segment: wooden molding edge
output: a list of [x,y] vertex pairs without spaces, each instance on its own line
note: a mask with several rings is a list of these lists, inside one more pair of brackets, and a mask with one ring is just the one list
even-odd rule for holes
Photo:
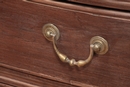
[[[20,73],[31,75],[38,78],[48,79],[49,80],[59,82],[65,84],[72,85],[72,86],[87,87],[98,87],[96,86],[95,86],[84,83],[71,80],[69,81],[56,77],[55,77],[41,73],[38,73],[24,69],[19,68],[8,65],[1,63],[0,62],[0,67],[1,67],[10,71],[11,71],[15,72],[13,71]],[[1,80],[4,81],[5,80],[10,82],[11,81],[16,83],[20,85],[23,85],[27,87],[40,87],[35,85],[31,86],[31,84],[29,84],[25,82],[21,82],[14,79],[9,78],[5,76],[1,76],[0,74],[0,82]]]
[[99,16],[109,18],[118,19],[128,21],[130,21],[129,18],[130,20],[130,14],[128,12],[124,12],[113,10],[109,9],[111,10],[108,10],[99,8],[95,8],[87,6],[74,5],[74,4],[65,3],[49,0],[23,0],[24,2],[40,5],[44,5],[55,8],[66,10],[75,11],[76,13],[76,11],[80,13],[83,13],[95,16]]
[[10,84],[14,83],[15,85],[16,87],[16,85],[22,87],[20,86],[25,87],[41,87],[39,86],[38,86],[24,82],[13,79],[3,76],[0,76],[0,81],[5,82],[5,81],[9,84]]

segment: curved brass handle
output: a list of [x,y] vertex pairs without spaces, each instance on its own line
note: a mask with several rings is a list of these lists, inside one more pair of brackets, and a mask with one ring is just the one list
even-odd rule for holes
[[47,40],[48,38],[48,40],[53,42],[53,46],[56,53],[62,62],[65,62],[70,64],[70,66],[77,65],[79,67],[83,66],[87,64],[91,61],[94,54],[94,53],[99,54],[105,54],[108,50],[108,45],[107,41],[103,38],[99,36],[96,36],[91,39],[90,44],[90,53],[88,58],[84,60],[81,60],[77,61],[74,59],[69,59],[66,55],[61,53],[57,48],[56,44],[56,40],[58,40],[60,36],[60,33],[57,27],[52,24],[48,24],[44,25],[44,26],[42,30],[43,33],[46,38]]

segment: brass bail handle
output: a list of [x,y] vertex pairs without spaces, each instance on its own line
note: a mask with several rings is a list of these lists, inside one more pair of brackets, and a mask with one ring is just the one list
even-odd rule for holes
[[71,67],[72,66],[77,65],[79,67],[83,66],[87,64],[91,61],[94,54],[94,53],[98,54],[102,54],[101,55],[106,53],[108,50],[108,45],[107,41],[103,38],[99,36],[95,36],[91,38],[90,43],[90,53],[87,59],[83,60],[76,61],[75,59],[70,59],[64,54],[63,54],[57,49],[56,42],[59,38],[60,37],[60,33],[58,29],[55,25],[51,24],[48,24],[44,25],[42,29],[42,33],[43,33],[46,39],[53,42],[53,46],[56,53],[62,62],[69,63]]

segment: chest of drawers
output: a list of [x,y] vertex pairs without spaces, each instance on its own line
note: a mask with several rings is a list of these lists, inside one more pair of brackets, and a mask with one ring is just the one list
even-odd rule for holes
[[[106,4],[107,5],[100,4],[101,7],[98,7],[99,5],[91,3],[89,5],[87,1],[82,3],[76,2],[79,0],[58,1],[60,0],[29,0],[25,1],[19,0],[0,0],[0,85],[7,87],[9,86],[13,87],[67,87],[130,87],[130,25],[130,19],[129,8],[127,9],[114,7]],[[62,62],[58,57],[55,52],[53,48],[52,42],[48,41],[43,35],[42,30],[43,26],[49,23],[54,25],[60,30],[60,37],[57,42],[57,47],[60,52],[66,54],[70,59],[73,58],[77,60],[82,60],[86,59],[89,55],[90,41],[92,37],[96,36],[100,36],[106,39],[108,43],[108,50],[105,55],[101,55],[94,54],[92,61],[88,64],[82,67],[72,66]]]

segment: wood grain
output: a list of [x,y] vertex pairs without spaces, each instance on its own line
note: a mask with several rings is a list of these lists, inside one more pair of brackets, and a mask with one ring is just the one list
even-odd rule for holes
[[[19,72],[22,72],[22,70],[29,71],[31,75],[34,71],[36,76],[43,75],[47,75],[52,77],[59,78],[54,80],[56,81],[76,86],[90,85],[89,87],[95,86],[104,87],[129,87],[130,85],[129,80],[130,82],[130,52],[129,54],[130,48],[130,39],[129,41],[130,35],[130,14],[122,12],[114,11],[108,11],[104,9],[98,9],[87,7],[78,6],[62,3],[58,3],[50,2],[46,0],[39,0],[28,3],[21,0],[3,0],[0,4],[0,66],[3,67],[3,64],[17,68],[14,72],[14,74],[19,74],[18,76],[22,75],[15,71],[20,70]],[[61,36],[57,44],[59,50],[63,53],[67,55],[71,58],[75,58],[77,60],[82,59],[86,59],[89,54],[89,42],[92,37],[98,35],[104,37],[108,41],[109,45],[109,52],[106,54],[101,56],[95,55],[91,63],[86,66],[81,68],[73,67],[61,62],[53,50],[52,43],[46,40],[42,34],[41,29],[45,23],[52,23],[58,27],[61,33]],[[3,71],[7,72],[0,75],[6,77],[8,71],[4,70]],[[44,81],[42,78],[38,81]],[[13,78],[12,76],[8,78]],[[39,76],[36,80],[40,78]],[[9,72],[12,74],[12,71]],[[50,85],[46,83],[49,86]],[[43,78],[45,77],[40,77]],[[21,80],[24,81],[26,80]]]
[[4,83],[0,83],[0,87],[13,87],[15,86],[11,86],[9,85]]

